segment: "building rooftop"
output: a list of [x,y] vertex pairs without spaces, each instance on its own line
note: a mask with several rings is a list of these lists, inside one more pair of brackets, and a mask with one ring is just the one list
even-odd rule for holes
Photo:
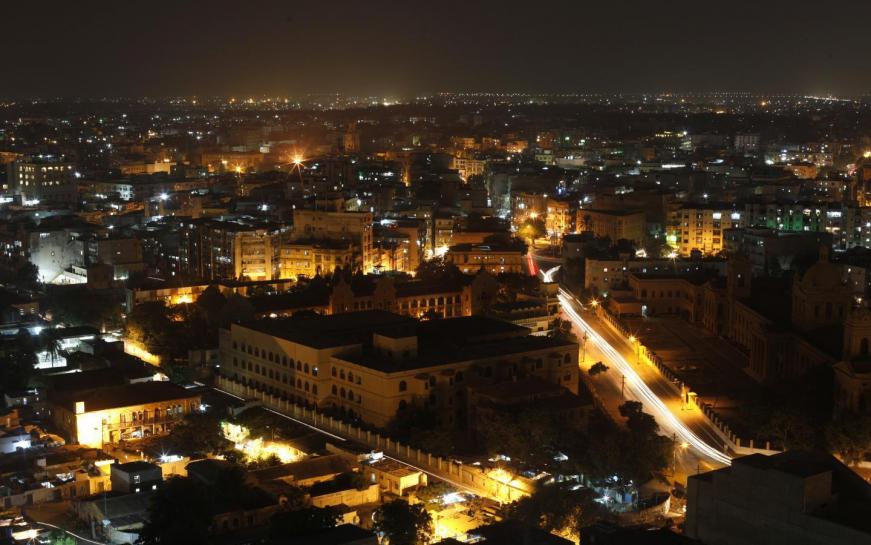
[[86,412],[90,412],[173,400],[199,397],[199,395],[184,388],[168,382],[145,382],[116,386],[110,386],[101,388],[55,392],[50,396],[53,402],[57,405],[63,406],[74,413],[76,402],[84,402]]
[[258,320],[242,324],[240,326],[314,348],[325,348],[352,345],[368,341],[372,332],[378,328],[413,323],[413,319],[384,311],[372,310],[324,316],[310,316],[279,319]]

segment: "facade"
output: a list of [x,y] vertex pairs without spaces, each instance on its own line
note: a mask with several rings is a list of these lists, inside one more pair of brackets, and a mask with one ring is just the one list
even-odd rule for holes
[[354,265],[366,273],[371,272],[373,268],[373,221],[372,214],[368,212],[340,212],[296,209],[293,213],[294,224],[292,240],[321,240],[350,241],[354,246],[357,253]]
[[714,255],[722,252],[725,248],[724,230],[744,227],[741,212],[733,210],[731,206],[725,205],[711,205],[709,206],[690,206],[682,207],[673,212],[670,219],[668,236],[670,242],[681,256],[688,256],[694,251],[700,252],[704,255]]
[[626,211],[583,209],[578,209],[576,220],[576,227],[578,232],[591,232],[598,237],[608,237],[613,242],[623,239],[642,243],[646,238],[646,214],[642,211]]
[[726,266],[726,259],[691,260],[660,258],[636,258],[624,253],[617,259],[602,259],[586,258],[584,272],[584,287],[588,290],[600,293],[606,293],[610,290],[628,286],[629,278],[632,274],[675,274],[682,275],[699,272],[703,270],[715,270],[724,274]]
[[501,273],[522,273],[524,265],[524,254],[522,249],[515,245],[508,245],[496,243],[490,244],[462,244],[451,246],[445,255],[445,260],[456,265],[464,274],[472,274],[482,269],[492,274],[497,275]]
[[59,431],[73,443],[99,448],[106,444],[114,444],[121,440],[127,440],[165,434],[188,413],[200,410],[200,395],[168,382],[145,382],[118,386],[66,392],[56,392],[50,400],[52,421]]
[[286,241],[281,244],[279,255],[279,264],[280,278],[289,279],[295,279],[301,277],[312,278],[318,275],[329,275],[339,268],[345,269],[352,268],[357,265],[358,251],[349,240],[318,240],[310,239],[308,240]]
[[518,376],[536,376],[576,393],[578,385],[578,344],[529,334],[530,330],[497,320],[475,317],[419,321],[383,311],[366,311],[315,318],[266,321],[246,327],[235,323],[221,339],[221,374],[230,379],[276,395],[284,396],[299,404],[335,408],[358,416],[372,425],[385,426],[402,407],[417,403],[434,408],[446,424],[465,420],[465,387],[470,384],[506,381]]
[[276,277],[278,261],[276,257],[280,241],[281,228],[274,225],[252,222],[208,219],[194,222],[187,234],[187,264],[189,273],[194,277],[205,280],[234,279],[259,280],[270,280]]
[[793,451],[771,456],[756,454],[735,459],[731,467],[688,477],[685,535],[710,545],[747,545],[759,543],[778,545],[871,544],[871,532],[868,528],[866,507],[871,495],[871,487],[861,477],[829,455]]
[[13,193],[21,196],[26,201],[43,201],[69,203],[75,203],[78,198],[78,194],[74,163],[65,161],[55,157],[44,157],[40,156],[15,160],[8,167],[7,171],[8,183]]

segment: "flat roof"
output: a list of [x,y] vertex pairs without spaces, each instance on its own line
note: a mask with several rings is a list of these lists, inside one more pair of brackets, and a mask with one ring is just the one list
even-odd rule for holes
[[74,412],[76,402],[84,402],[86,412],[91,412],[109,409],[180,399],[187,399],[199,397],[199,394],[169,382],[157,381],[146,382],[91,389],[58,392],[51,396],[54,403]]

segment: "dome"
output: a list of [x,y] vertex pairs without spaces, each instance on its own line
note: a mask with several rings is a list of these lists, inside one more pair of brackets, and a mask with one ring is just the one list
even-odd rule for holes
[[843,286],[841,269],[837,266],[825,261],[819,261],[809,268],[802,278],[800,283],[803,290],[817,290],[838,289]]

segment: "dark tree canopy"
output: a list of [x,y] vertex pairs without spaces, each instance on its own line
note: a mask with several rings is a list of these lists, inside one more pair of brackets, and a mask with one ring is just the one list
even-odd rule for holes
[[400,498],[391,502],[382,504],[374,513],[374,530],[384,536],[388,545],[419,545],[428,543],[433,534],[433,526],[431,516],[421,504],[411,505]]

